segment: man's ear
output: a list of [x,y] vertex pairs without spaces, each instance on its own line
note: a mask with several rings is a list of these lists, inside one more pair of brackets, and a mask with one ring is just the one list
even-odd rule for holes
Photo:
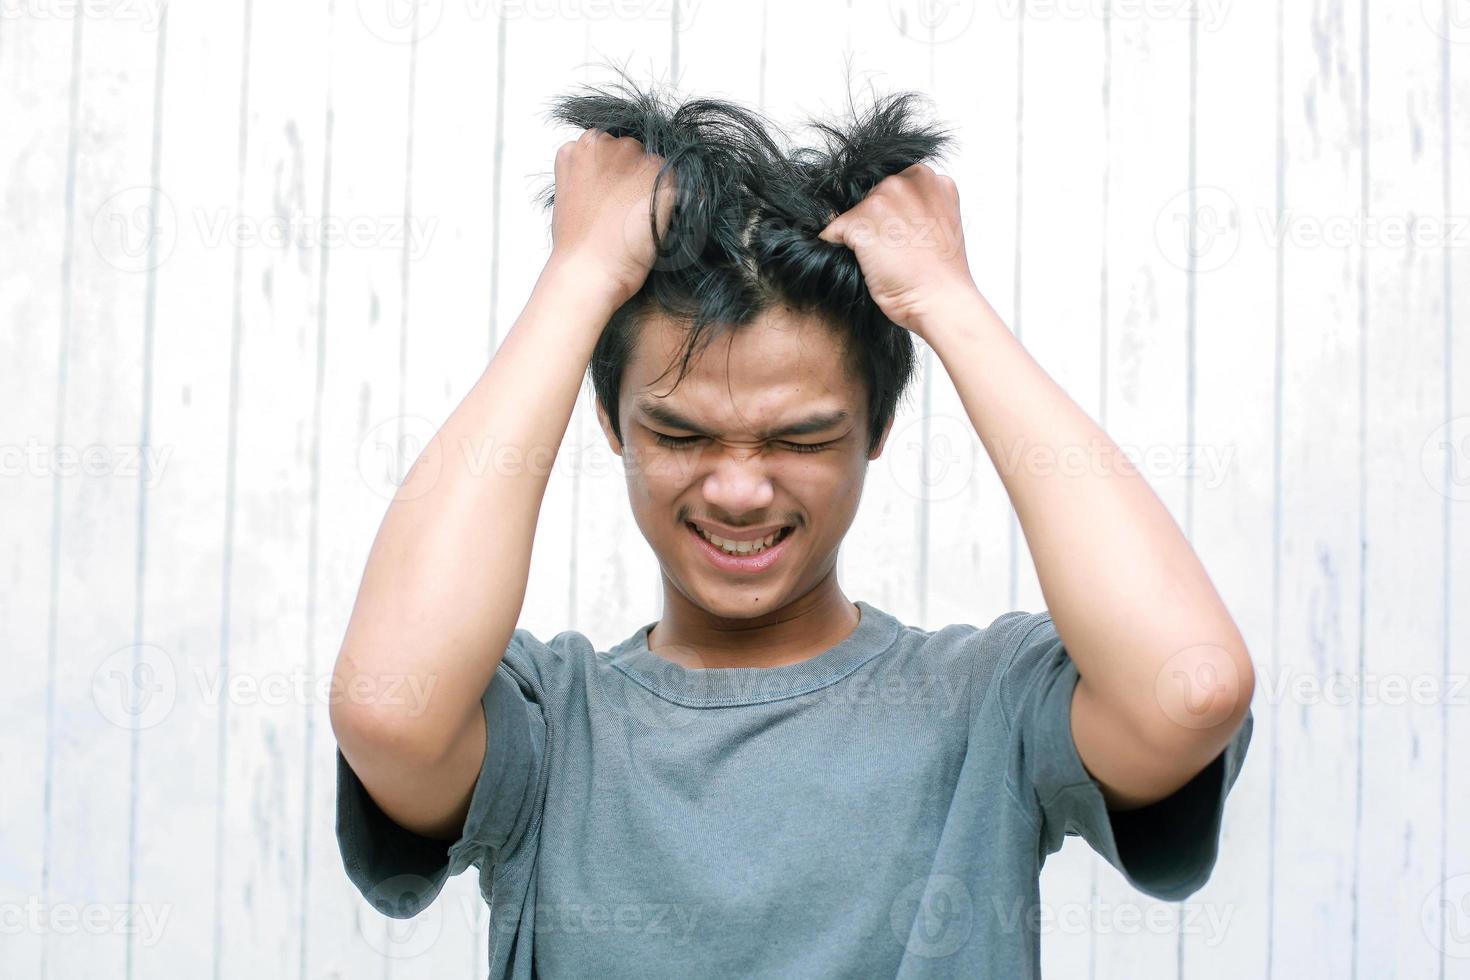
[[623,447],[613,430],[609,416],[600,399],[595,399],[596,410],[599,422],[613,452],[621,457]]
[[876,460],[881,454],[891,430],[896,417],[896,413],[889,418],[882,431],[877,445],[868,457],[869,460]]

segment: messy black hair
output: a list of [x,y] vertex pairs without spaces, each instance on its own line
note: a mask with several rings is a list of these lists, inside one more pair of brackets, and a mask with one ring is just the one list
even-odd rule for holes
[[[949,132],[917,118],[922,96],[910,91],[875,97],[865,112],[855,108],[849,87],[847,119],[807,121],[821,145],[791,148],[787,136],[759,113],[726,100],[703,98],[681,101],[655,86],[641,87],[621,69],[614,68],[618,78],[606,87],[583,84],[577,91],[554,98],[546,115],[555,122],[635,138],[664,161],[654,182],[654,197],[665,180],[672,180],[672,210],[667,231],[659,235],[651,198],[649,220],[656,241],[656,261],[639,291],[614,313],[597,342],[589,366],[595,391],[619,441],[618,401],[622,376],[644,316],[660,311],[687,328],[676,386],[687,373],[690,361],[713,340],[779,305],[819,317],[836,332],[850,368],[868,390],[868,455],[875,450],[916,370],[913,334],[886,318],[869,293],[854,252],[816,237],[833,218],[856,205],[884,178],[943,153],[953,139]],[[554,182],[537,196],[544,208],[554,204]]]

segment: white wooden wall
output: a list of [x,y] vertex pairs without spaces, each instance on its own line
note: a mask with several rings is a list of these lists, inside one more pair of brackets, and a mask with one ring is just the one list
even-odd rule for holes
[[[1231,801],[1214,879],[1186,903],[1148,901],[1076,840],[1045,868],[1044,968],[1050,977],[1470,977],[1470,621],[1470,9],[1463,0],[1148,0],[744,2],[632,0],[98,0],[9,0],[0,19],[0,653],[0,972],[17,977],[439,977],[483,975],[488,921],[471,871],[410,927],[367,910],[343,874],[334,837],[333,745],[321,686],[329,676],[370,542],[397,479],[472,382],[520,310],[548,248],[547,221],[530,200],[566,132],[545,126],[543,104],[609,58],[693,92],[745,99],[785,121],[840,108],[845,55],[861,82],[930,92],[962,143],[944,169],[960,182],[972,267],[983,291],[1051,375],[1129,449],[1196,546],[1247,637],[1258,667],[1255,741]],[[846,592],[929,628],[1043,606],[1033,567],[1001,487],[939,362],[926,353],[923,376],[870,480],[840,573]],[[605,647],[659,614],[657,566],[630,518],[620,471],[598,432],[586,389],[544,502],[522,625],[542,635],[576,627]]]

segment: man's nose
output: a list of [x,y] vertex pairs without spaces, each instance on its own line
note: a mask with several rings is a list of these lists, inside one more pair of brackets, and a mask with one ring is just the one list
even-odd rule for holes
[[729,515],[768,509],[774,498],[774,490],[767,472],[768,462],[757,448],[732,447],[719,452],[711,470],[703,481],[703,496],[711,504]]

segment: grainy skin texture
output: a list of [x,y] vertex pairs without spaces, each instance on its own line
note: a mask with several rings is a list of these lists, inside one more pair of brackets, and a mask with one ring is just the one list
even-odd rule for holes
[[1081,675],[1072,704],[1073,734],[1081,759],[1112,809],[1131,809],[1165,798],[1184,785],[1222,751],[1245,717],[1253,691],[1253,669],[1243,639],[1184,534],[1152,489],[1110,438],[1026,352],[974,284],[965,258],[957,186],[922,162],[882,181],[858,206],[835,218],[819,236],[855,251],[873,297],[889,317],[928,343],[944,364],[1016,510],[1054,626]]

